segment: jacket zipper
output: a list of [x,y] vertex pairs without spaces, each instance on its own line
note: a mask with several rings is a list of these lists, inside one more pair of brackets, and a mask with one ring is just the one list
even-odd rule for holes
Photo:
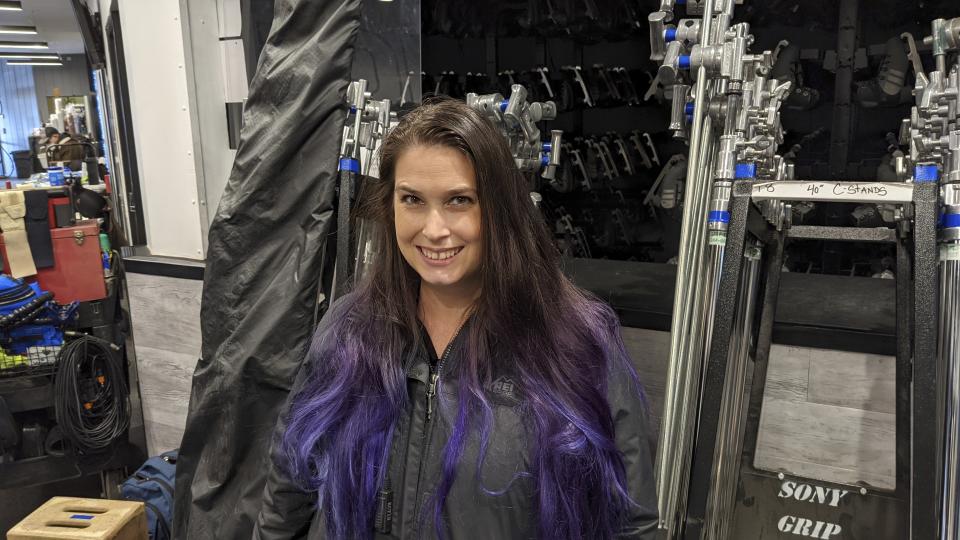
[[388,534],[391,532],[393,515],[393,500],[392,485],[388,471],[384,486],[378,494],[376,503],[375,526],[375,531],[382,534]]
[[[442,368],[452,349],[454,343],[462,330],[463,326],[462,324],[451,339],[440,359],[438,360],[436,368],[431,368],[428,386],[426,396],[427,401],[426,406],[426,415],[424,431],[424,439],[423,450],[420,460],[416,495],[414,500],[415,512],[420,513],[421,486],[423,485],[424,465],[424,461],[429,455],[433,428],[434,424],[432,420],[433,414],[433,400],[437,394],[440,377],[442,372]],[[420,516],[417,514],[417,527],[419,530]]]
[[431,367],[430,376],[430,381],[428,385],[426,397],[427,397],[426,421],[430,422],[433,412],[433,401],[437,393],[439,380],[443,364],[449,355],[451,351],[453,343],[459,335],[462,329],[462,324],[449,342],[443,354],[439,360],[435,369]]

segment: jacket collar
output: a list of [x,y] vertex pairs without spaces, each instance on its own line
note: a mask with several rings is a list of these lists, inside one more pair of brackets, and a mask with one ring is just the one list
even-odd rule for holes
[[[429,383],[430,363],[434,356],[431,350],[432,344],[428,333],[422,322],[418,320],[418,335],[411,341],[411,345],[408,349],[404,361],[404,368],[408,378],[415,379],[425,383]],[[468,331],[474,320],[476,314],[471,314],[464,323],[449,345],[449,355],[445,361],[443,370],[445,374],[451,373],[451,369],[457,365],[463,353]]]

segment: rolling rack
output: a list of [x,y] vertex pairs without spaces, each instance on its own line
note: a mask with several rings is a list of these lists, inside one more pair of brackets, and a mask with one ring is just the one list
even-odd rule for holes
[[[960,64],[948,65],[948,54],[960,48],[960,20],[934,19],[927,42],[932,45],[936,69],[928,73],[917,71],[912,114],[901,123],[899,143],[910,150],[896,153],[895,168],[899,182],[863,182],[820,180],[790,180],[756,181],[758,167],[752,162],[739,163],[730,201],[725,249],[706,364],[684,525],[684,538],[757,538],[803,536],[827,539],[953,539],[960,533],[960,511],[957,494],[960,487],[960,460],[957,456],[960,434],[960,349],[956,345],[958,314],[956,291],[960,232]],[[784,246],[789,239],[825,239],[847,242],[889,242],[896,246],[896,424],[895,487],[888,489],[824,482],[756,469],[754,463]],[[841,227],[790,226],[788,204],[799,201],[868,203],[893,207],[895,228],[860,229]],[[732,392],[742,391],[743,380],[727,380],[739,355],[735,321],[744,321],[740,336],[748,335],[757,323],[753,378],[745,426],[721,418],[722,405]],[[744,320],[738,303],[747,289],[744,256],[755,241],[765,250],[760,321]]]
[[[792,180],[759,182],[750,177],[754,168],[748,165],[733,186],[729,224],[715,316],[712,322],[713,339],[707,362],[683,538],[771,538],[797,535],[823,539],[836,538],[936,538],[938,499],[934,488],[938,480],[936,444],[911,445],[911,441],[936,441],[937,351],[937,183],[921,180],[931,171],[919,166],[915,183],[896,183]],[[827,482],[758,469],[754,465],[785,243],[792,239],[826,239],[848,242],[892,242],[897,248],[896,306],[897,336],[896,375],[896,487],[892,491]],[[747,288],[742,280],[753,243],[758,241],[763,252],[759,318],[747,322],[756,332],[753,375],[745,424],[742,453],[732,467],[737,469],[735,509],[732,516],[712,515],[708,499],[720,432],[720,406],[726,383],[727,363],[734,348],[739,300]],[[895,204],[915,219],[892,228],[869,229],[821,226],[792,226],[783,219],[788,212],[776,212],[773,221],[763,216],[759,205],[768,205],[770,200],[778,204],[801,201]]]
[[[661,529],[666,539],[759,539],[809,537],[824,539],[929,540],[958,538],[960,528],[960,428],[960,305],[955,291],[960,268],[960,70],[953,53],[960,50],[960,19],[935,19],[925,43],[930,45],[937,68],[926,74],[921,63],[915,62],[914,108],[902,122],[894,156],[895,181],[851,181],[838,166],[830,180],[796,180],[794,164],[776,152],[784,137],[778,112],[793,84],[772,79],[773,51],[750,53],[750,24],[734,22],[735,0],[661,0],[659,10],[649,15],[652,59],[662,62],[657,77],[672,88],[671,128],[691,125],[677,134],[690,139],[688,189],[674,312],[668,388],[657,463]],[[896,252],[895,485],[873,485],[863,480],[808,478],[782,470],[762,470],[754,463],[786,242],[794,239],[893,244]],[[792,202],[871,204],[890,210],[890,226],[866,228],[792,225]],[[857,4],[853,0],[841,3],[841,43],[853,33]],[[683,5],[691,18],[676,20],[675,8]],[[838,74],[838,92],[849,92],[849,82]],[[752,383],[746,396],[752,360]]]
[[[0,499],[8,501],[0,511],[0,530],[5,530],[53,495],[118,498],[120,483],[145,460],[146,445],[139,391],[139,381],[129,333],[123,273],[105,277],[106,296],[101,299],[77,302],[74,319],[63,326],[65,337],[62,346],[42,345],[18,349],[19,355],[9,349],[10,343],[1,343],[0,362]],[[129,392],[125,399],[130,419],[121,436],[100,448],[79,450],[69,442],[57,425],[57,376],[63,350],[83,336],[91,336],[111,345]],[[103,391],[80,380],[79,391],[82,397]],[[84,406],[96,413],[96,398],[90,398]],[[103,387],[106,380],[101,378],[99,385]],[[80,372],[87,367],[78,365]]]

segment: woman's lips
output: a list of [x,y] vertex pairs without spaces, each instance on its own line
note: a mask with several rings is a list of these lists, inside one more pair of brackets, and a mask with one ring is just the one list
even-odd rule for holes
[[[433,250],[417,246],[417,250],[420,254],[422,259],[428,264],[432,266],[446,266],[452,263],[456,257],[462,251],[463,247],[452,248],[444,250]],[[427,254],[447,253],[454,250],[454,254],[443,259],[433,259]]]

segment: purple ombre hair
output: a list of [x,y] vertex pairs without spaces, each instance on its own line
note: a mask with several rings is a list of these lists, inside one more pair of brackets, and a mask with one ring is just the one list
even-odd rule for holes
[[[618,319],[609,307],[574,286],[562,273],[558,251],[540,213],[530,201],[528,183],[517,170],[504,139],[490,122],[460,101],[441,99],[428,102],[405,116],[382,143],[379,181],[367,181],[357,215],[371,221],[380,252],[369,274],[335,310],[314,337],[303,386],[293,397],[279,452],[291,477],[306,489],[316,491],[329,535],[334,538],[371,538],[376,493],[384,479],[394,426],[409,403],[402,358],[421,343],[417,315],[419,277],[403,258],[396,243],[393,220],[394,171],[398,155],[414,145],[440,145],[460,150],[471,160],[476,173],[483,237],[482,294],[474,306],[466,334],[463,361],[456,363],[459,397],[452,433],[443,451],[442,474],[433,499],[435,531],[444,538],[443,506],[451,488],[467,440],[476,435],[481,443],[475,472],[478,483],[493,424],[493,410],[485,391],[494,373],[508,367],[515,375],[523,397],[521,412],[527,431],[531,469],[520,475],[531,477],[535,487],[538,537],[546,539],[613,538],[631,505],[622,454],[615,445],[614,422],[606,395],[610,373],[629,377],[642,392],[619,334]],[[490,497],[499,493],[483,487]]]

